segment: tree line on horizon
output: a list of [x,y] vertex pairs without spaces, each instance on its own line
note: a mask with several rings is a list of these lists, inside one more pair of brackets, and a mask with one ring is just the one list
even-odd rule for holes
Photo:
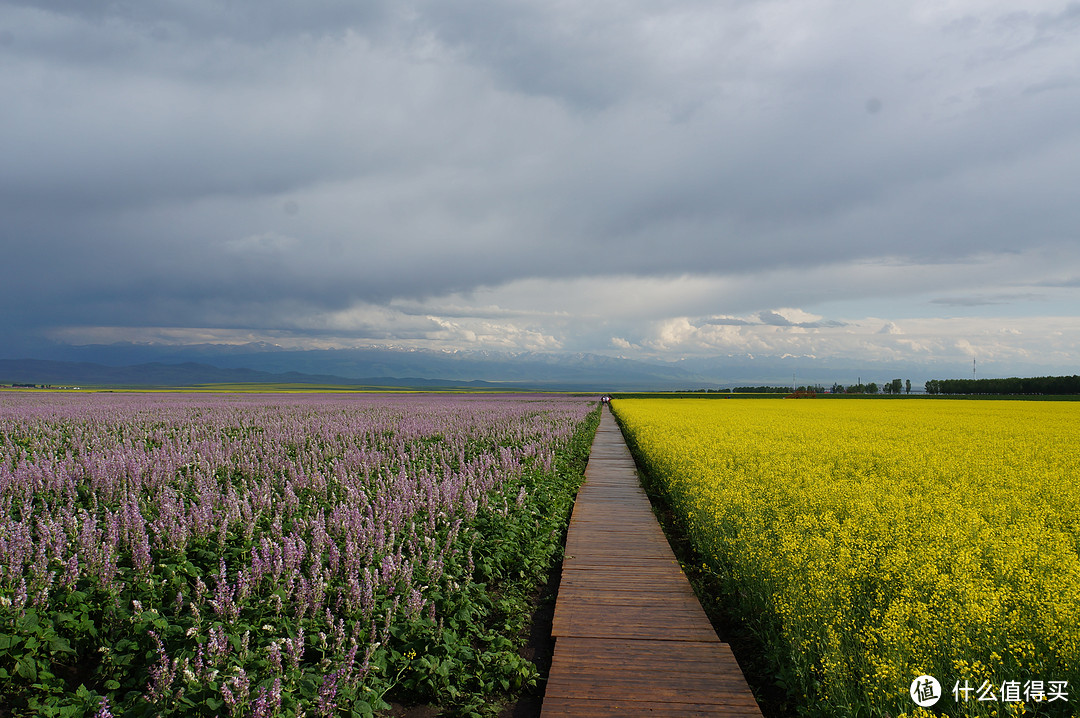
[[[1080,375],[1066,376],[1022,377],[974,379],[936,379],[925,381],[924,392],[929,395],[1080,395]],[[829,388],[819,384],[802,386],[794,388],[787,386],[744,386],[720,389],[700,389],[695,391],[710,393],[789,393],[793,392],[843,394],[911,394],[912,389],[911,380],[895,379],[880,385],[874,382],[865,384],[861,383],[846,386],[835,383]]]
[[1073,395],[1080,394],[1080,376],[1053,376],[1022,378],[1017,377],[1005,378],[928,380],[925,385],[926,394],[1015,394],[1038,395]]
[[794,386],[790,387],[786,386],[763,385],[755,386],[740,386],[732,388],[703,389],[683,390],[687,393],[773,393],[778,394],[801,393],[862,394],[894,394],[911,393],[911,380],[895,379],[880,385],[875,382],[854,384],[847,386],[835,383],[828,387],[818,384]]

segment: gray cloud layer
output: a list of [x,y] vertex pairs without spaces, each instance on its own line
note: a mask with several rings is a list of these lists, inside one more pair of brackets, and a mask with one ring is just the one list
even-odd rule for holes
[[[53,2],[0,2],[0,126],[6,150],[0,168],[0,244],[13,271],[0,288],[8,341],[63,327],[215,327],[310,332],[353,307],[429,301],[520,281],[695,276],[730,278],[839,267],[831,286],[804,287],[801,304],[879,296],[842,269],[882,261],[928,267],[1019,255],[1070,258],[1080,217],[1074,188],[1080,185],[1080,73],[1075,61],[1080,32],[1080,4],[979,2],[870,4],[778,2],[422,2]],[[795,290],[778,284],[758,293],[779,297],[753,306],[715,306],[699,314],[752,314],[765,324],[796,326],[775,312]],[[1080,265],[1035,263],[1024,283],[1075,281]],[[358,323],[357,338],[393,338],[393,326]],[[993,293],[976,283],[954,288],[970,297]],[[544,336],[557,328],[536,324],[529,329]],[[568,320],[557,329],[566,338],[575,332]]]

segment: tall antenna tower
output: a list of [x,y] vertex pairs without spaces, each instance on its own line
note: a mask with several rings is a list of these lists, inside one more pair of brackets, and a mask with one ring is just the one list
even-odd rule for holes
[[973,379],[977,381],[976,366],[976,360],[973,356]]

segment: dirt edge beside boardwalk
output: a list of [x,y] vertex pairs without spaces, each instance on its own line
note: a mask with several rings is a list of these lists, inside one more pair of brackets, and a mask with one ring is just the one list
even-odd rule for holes
[[554,639],[552,635],[553,618],[562,572],[562,558],[552,568],[547,582],[533,600],[533,616],[529,631],[529,640],[519,653],[537,666],[541,677],[534,689],[506,706],[499,714],[499,718],[536,718],[540,717],[547,679],[550,672],[554,648]]

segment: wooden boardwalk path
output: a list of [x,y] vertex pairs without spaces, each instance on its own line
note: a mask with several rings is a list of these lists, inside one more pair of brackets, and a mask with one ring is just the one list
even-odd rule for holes
[[570,523],[562,575],[553,622],[555,648],[542,710],[542,718],[558,716],[762,716],[728,645],[719,641],[652,512],[648,498],[639,485],[634,461],[610,412],[605,407]]

